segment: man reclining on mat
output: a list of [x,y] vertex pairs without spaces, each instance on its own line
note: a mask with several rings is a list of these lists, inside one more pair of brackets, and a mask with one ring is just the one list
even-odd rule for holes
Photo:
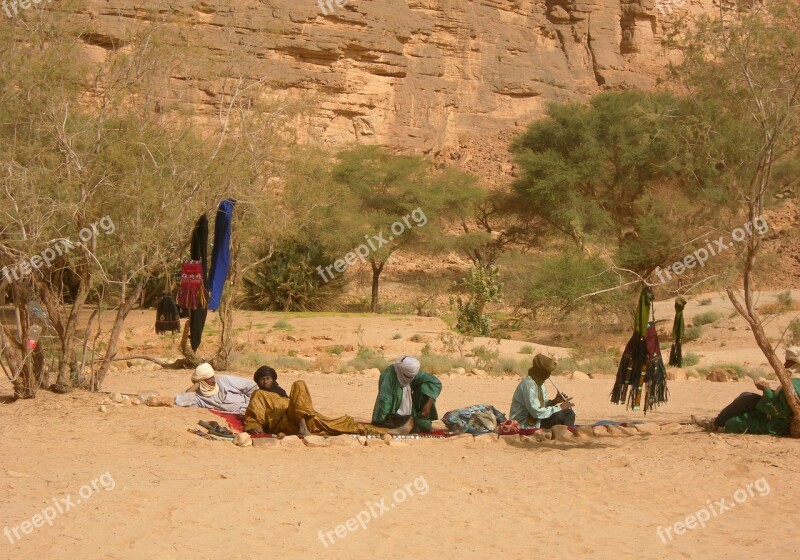
[[510,419],[518,421],[522,429],[539,428],[549,428],[555,425],[561,425],[574,426],[576,417],[572,409],[573,404],[560,393],[552,400],[547,400],[547,390],[544,384],[556,367],[556,362],[543,354],[538,354],[534,357],[532,366],[528,371],[528,375],[518,385],[513,396],[510,412]]
[[420,371],[420,362],[412,356],[402,356],[382,372],[379,379],[379,391],[374,407],[372,421],[374,425],[390,428],[388,433],[392,435],[408,434],[414,431],[431,432],[432,420],[438,419],[435,402],[441,392],[442,384],[434,375]]
[[245,412],[244,429],[251,434],[260,434],[267,433],[305,436],[310,434],[329,435],[352,434],[364,433],[371,426],[357,422],[351,417],[346,415],[336,418],[323,417],[314,410],[311,398],[305,382],[301,380],[296,381],[291,385],[289,397],[281,396],[287,394],[275,382],[278,373],[270,366],[262,366],[254,373],[254,380],[258,385],[259,389],[255,391]]
[[191,378],[193,384],[186,392],[176,395],[174,402],[177,406],[207,408],[229,413],[243,414],[246,409],[251,396],[258,386],[253,382],[236,376],[216,375],[211,365],[205,362],[196,368]]
[[[692,415],[692,422],[708,431],[714,432],[723,428],[726,433],[743,433],[782,436],[788,435],[792,412],[781,387],[773,391],[767,383],[762,381],[754,381],[755,386],[764,394],[748,392],[742,393],[720,412],[715,419],[699,419]],[[791,377],[791,381],[795,391],[800,397],[800,346],[787,348],[784,366]]]

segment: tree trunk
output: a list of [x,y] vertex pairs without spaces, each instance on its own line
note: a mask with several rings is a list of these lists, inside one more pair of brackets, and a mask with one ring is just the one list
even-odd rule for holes
[[386,261],[382,261],[379,263],[371,258],[372,276],[371,308],[371,313],[378,313],[379,289],[379,277],[385,265]]
[[[93,391],[98,390],[101,388],[116,352],[117,345],[124,322],[132,308],[138,300],[144,288],[147,278],[143,277],[138,282],[130,294],[124,297],[118,308],[114,323],[111,332],[107,348],[101,365],[91,385]],[[126,282],[122,288],[123,297],[126,293]]]
[[228,276],[220,303],[219,316],[221,326],[218,351],[212,359],[211,364],[215,371],[224,371],[229,369],[236,345],[236,335],[233,324],[234,312],[234,302],[236,298],[238,288],[241,268],[238,257],[240,253],[240,244],[237,236],[234,232],[231,244],[231,262]]
[[190,322],[189,318],[186,318],[182,337],[180,347],[186,363],[186,367],[191,368],[195,368],[206,361],[198,355],[191,347],[190,334]]

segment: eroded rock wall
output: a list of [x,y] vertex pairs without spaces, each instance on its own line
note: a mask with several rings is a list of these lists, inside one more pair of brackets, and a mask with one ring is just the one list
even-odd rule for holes
[[[246,79],[261,79],[289,95],[315,94],[312,115],[303,125],[306,137],[332,144],[362,141],[431,154],[458,147],[461,137],[491,137],[522,125],[539,116],[549,101],[581,100],[606,88],[651,87],[671,56],[664,46],[665,34],[675,17],[714,9],[711,0],[338,0],[342,5],[322,0],[212,0],[168,2],[153,0],[87,0],[88,12],[94,32],[87,36],[87,53],[100,60],[106,50],[120,46],[138,21],[163,19],[176,49],[189,47],[202,58],[224,62]],[[210,119],[217,115],[221,80],[218,76],[175,75],[162,103],[181,106]]]

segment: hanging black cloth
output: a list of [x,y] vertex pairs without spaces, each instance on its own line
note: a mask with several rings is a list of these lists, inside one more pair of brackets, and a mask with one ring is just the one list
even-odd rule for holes
[[[204,289],[208,290],[208,244],[209,228],[207,216],[203,215],[198,220],[193,231],[191,241],[191,259],[194,261],[200,261],[202,265],[202,272]],[[190,324],[190,340],[192,349],[196,351],[199,347],[201,343],[202,335],[208,312],[207,307],[190,310],[189,318]]]
[[669,365],[672,366],[682,367],[682,340],[685,330],[685,325],[683,311],[687,303],[685,299],[681,297],[677,297],[674,304],[676,314],[675,315],[673,326],[673,343],[670,350]]

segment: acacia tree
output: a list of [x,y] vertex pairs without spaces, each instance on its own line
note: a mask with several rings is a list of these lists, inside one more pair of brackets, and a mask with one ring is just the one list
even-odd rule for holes
[[395,155],[384,149],[372,145],[344,151],[338,155],[338,163],[331,174],[344,196],[337,207],[342,211],[337,232],[352,250],[361,245],[372,269],[371,311],[377,314],[379,307],[379,278],[392,253],[401,248],[440,250],[446,245],[442,242],[443,230],[448,221],[460,218],[473,202],[482,198],[483,194],[475,185],[474,177],[449,169],[437,171],[431,168],[430,163],[419,157]]
[[[675,75],[685,87],[694,104],[690,116],[693,121],[687,135],[687,149],[706,168],[713,168],[718,174],[717,181],[724,186],[728,205],[739,208],[752,222],[763,216],[767,203],[783,185],[776,177],[783,166],[796,168],[800,138],[800,31],[797,18],[798,3],[793,0],[788,2],[755,2],[744,12],[727,11],[721,7],[718,14],[701,18],[694,29],[686,31],[684,40],[685,58],[675,70]],[[743,282],[738,290],[733,284],[726,285],[726,293],[737,311],[748,323],[756,342],[780,381],[793,414],[790,429],[792,437],[800,437],[800,402],[780,358],[765,332],[764,322],[756,309],[756,282],[757,262],[763,248],[761,235],[750,235],[741,246],[739,254]]]

